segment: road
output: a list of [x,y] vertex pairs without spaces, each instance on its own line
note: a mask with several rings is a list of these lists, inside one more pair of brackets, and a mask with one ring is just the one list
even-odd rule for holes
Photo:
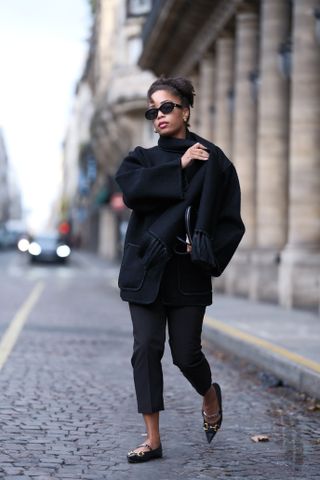
[[[164,459],[137,465],[127,464],[126,453],[144,440],[143,420],[137,413],[130,361],[132,347],[131,328],[127,305],[120,301],[116,283],[117,269],[91,255],[77,252],[68,266],[29,265],[25,256],[14,252],[0,252],[0,334],[5,343],[2,347],[3,366],[0,372],[0,479],[137,480],[201,480],[320,479],[320,413],[317,404],[292,389],[279,385],[249,364],[233,359],[206,343],[204,348],[213,369],[214,377],[222,386],[224,405],[224,424],[211,445],[207,444],[202,429],[201,400],[172,363],[168,348],[164,358],[165,396],[166,410],[160,415]],[[269,441],[255,443],[252,439],[256,435],[265,435]],[[3,352],[11,340],[12,351]]]

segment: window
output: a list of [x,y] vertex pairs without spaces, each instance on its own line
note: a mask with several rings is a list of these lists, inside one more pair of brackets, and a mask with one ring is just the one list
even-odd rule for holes
[[127,12],[128,16],[133,16],[146,15],[151,9],[152,4],[152,0],[127,0]]
[[127,49],[128,53],[128,59],[127,57],[128,64],[132,65],[136,64],[141,53],[142,47],[142,42],[141,37],[132,37],[128,39]]

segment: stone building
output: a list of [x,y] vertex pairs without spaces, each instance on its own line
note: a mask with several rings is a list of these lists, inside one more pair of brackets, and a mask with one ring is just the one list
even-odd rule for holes
[[137,62],[142,50],[141,30],[147,15],[151,8],[152,0],[100,0],[97,4],[97,9],[95,17],[95,33],[96,43],[93,64],[95,92],[94,99],[94,113],[91,125],[91,134],[92,144],[97,160],[99,176],[98,181],[101,191],[106,193],[107,201],[101,205],[98,211],[98,237],[97,248],[99,253],[108,258],[114,258],[119,257],[121,250],[121,225],[125,222],[128,212],[121,209],[121,205],[117,207],[112,195],[117,195],[117,187],[112,179],[119,163],[129,150],[138,143],[147,146],[151,144],[154,134],[150,125],[146,125],[143,119],[143,114],[146,104],[146,91],[154,76],[149,71],[142,71]]
[[83,74],[77,85],[63,146],[63,170],[62,174],[63,182],[60,204],[58,208],[59,212],[58,221],[65,221],[69,222],[72,229],[72,240],[79,243],[81,237],[83,243],[90,247],[90,229],[88,223],[88,213],[90,206],[90,188],[94,183],[96,179],[96,162],[91,153],[90,124],[93,113],[93,96],[89,78],[87,74],[89,61],[88,60]]
[[247,231],[240,248],[223,276],[216,284],[220,290],[258,300],[277,302],[286,307],[318,308],[320,296],[320,25],[320,0],[198,0],[194,2],[186,0],[156,0],[143,28],[143,50],[139,62],[141,68],[169,76],[184,75],[192,79],[196,90],[196,103],[191,119],[191,128],[221,147],[234,163],[239,174],[242,191],[242,212]]
[[16,233],[24,228],[24,224],[23,215],[21,193],[17,176],[15,171],[9,160],[3,131],[0,127],[0,238],[0,247],[3,246],[8,245],[12,246],[13,239],[12,234],[13,230]]
[[9,169],[8,163],[8,159],[5,144],[4,137],[1,128],[0,130],[0,226],[6,222],[9,218],[9,206],[10,202],[9,195],[8,169]]
[[[90,109],[90,116],[76,108],[65,143],[65,165],[77,165],[76,170],[71,166],[69,176],[73,183],[65,188],[69,193],[64,209],[70,213],[71,202],[73,206],[73,223],[77,225],[81,221],[80,229],[82,233],[83,246],[91,248],[104,257],[111,259],[119,257],[121,250],[121,228],[125,223],[129,213],[119,201],[117,187],[113,180],[114,173],[123,157],[138,143],[147,146],[151,145],[155,136],[151,125],[145,122],[143,115],[146,105],[146,91],[154,77],[150,71],[142,71],[137,62],[142,50],[141,32],[146,16],[150,11],[153,0],[96,0],[94,9],[93,26],[87,63],[76,93],[75,105],[81,103],[79,98],[87,88],[87,114]],[[84,115],[86,119],[85,123],[89,126],[89,132],[79,137],[79,122]],[[88,157],[95,163],[95,178],[88,178]]]

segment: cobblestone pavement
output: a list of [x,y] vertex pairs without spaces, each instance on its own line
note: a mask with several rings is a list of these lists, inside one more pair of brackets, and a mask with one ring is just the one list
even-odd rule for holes
[[[200,480],[320,479],[320,414],[312,401],[285,387],[270,387],[271,381],[251,366],[211,350],[210,344],[204,346],[216,380],[222,384],[224,407],[224,424],[211,445],[207,444],[201,426],[201,399],[172,364],[168,348],[164,360],[165,392],[166,411],[161,416],[162,441],[164,449],[164,459],[137,465],[127,464],[126,452],[143,441],[144,428],[141,417],[137,414],[130,361],[132,347],[131,328],[127,305],[119,300],[118,292],[114,287],[114,274],[103,265],[86,267],[75,261],[68,266],[28,266],[23,257],[13,255],[0,258],[1,306],[0,333],[4,332],[17,310],[38,282],[44,282],[45,288],[29,317],[10,356],[0,373],[0,479],[11,479],[138,480],[173,480],[177,479]],[[250,437],[261,434],[267,435],[270,441],[254,443]]]

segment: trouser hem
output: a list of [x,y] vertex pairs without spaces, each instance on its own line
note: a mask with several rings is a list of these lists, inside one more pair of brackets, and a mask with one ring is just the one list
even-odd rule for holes
[[166,409],[163,407],[159,407],[161,408],[155,408],[151,410],[149,409],[142,409],[138,408],[138,413],[143,414],[150,414],[157,413],[161,411],[163,411]]

